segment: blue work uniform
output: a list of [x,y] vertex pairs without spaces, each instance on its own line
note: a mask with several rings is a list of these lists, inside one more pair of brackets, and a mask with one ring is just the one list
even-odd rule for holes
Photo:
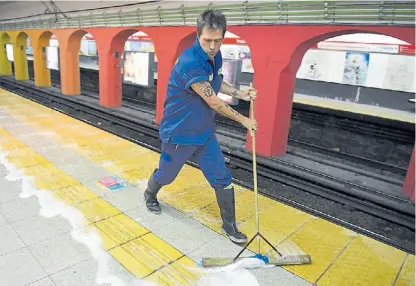
[[154,174],[155,181],[163,186],[172,182],[188,159],[194,157],[204,175],[213,188],[224,188],[231,184],[232,175],[226,167],[223,155],[215,134],[215,111],[190,87],[194,83],[200,81],[209,81],[216,95],[220,90],[223,78],[222,71],[222,56],[220,50],[212,62],[199,44],[198,38],[193,45],[182,52],[174,66],[169,79],[166,98],[164,104],[164,111],[159,130],[162,143],[162,150],[159,163],[159,167]]

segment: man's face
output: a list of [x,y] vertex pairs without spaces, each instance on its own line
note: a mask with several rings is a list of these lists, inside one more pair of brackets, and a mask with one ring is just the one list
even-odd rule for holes
[[221,45],[223,41],[223,34],[221,29],[219,29],[213,30],[206,27],[205,26],[202,30],[201,34],[199,37],[199,42],[202,48],[209,58],[214,58],[220,49]]

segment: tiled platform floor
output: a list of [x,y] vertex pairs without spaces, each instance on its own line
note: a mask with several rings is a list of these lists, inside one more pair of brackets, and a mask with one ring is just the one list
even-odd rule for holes
[[[145,281],[160,285],[414,285],[414,256],[403,252],[320,219],[264,197],[260,199],[262,233],[283,252],[307,252],[313,257],[313,264],[309,265],[250,270],[238,270],[219,273],[205,273],[194,263],[204,256],[234,256],[241,249],[219,234],[220,219],[214,193],[207,184],[200,171],[190,166],[184,168],[175,182],[164,189],[160,196],[164,213],[158,216],[147,213],[142,198],[146,181],[158,162],[158,154],[96,128],[8,92],[0,89],[0,152],[2,160],[0,166],[0,269],[2,285],[95,285],[144,285]],[[238,187],[236,197],[238,226],[250,236],[255,233],[253,199],[252,191]],[[116,192],[98,186],[97,181],[109,175],[117,175],[130,185]],[[269,250],[262,245],[263,252]]]

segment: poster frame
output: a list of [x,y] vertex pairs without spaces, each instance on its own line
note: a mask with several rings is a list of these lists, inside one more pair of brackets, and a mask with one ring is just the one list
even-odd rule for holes
[[[149,88],[154,87],[154,53],[150,52],[134,51],[123,51],[122,56],[123,54],[123,58],[121,61],[121,66],[122,70],[121,71],[122,83],[125,84],[129,85],[145,87]],[[149,60],[148,67],[149,65],[148,72],[148,81],[147,85],[144,85],[135,83],[128,81],[125,80],[125,74],[124,69],[126,58],[126,53],[141,53],[148,54],[149,56]]]

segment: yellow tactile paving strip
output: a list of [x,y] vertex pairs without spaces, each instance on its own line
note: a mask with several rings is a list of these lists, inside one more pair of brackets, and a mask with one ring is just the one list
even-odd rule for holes
[[[391,247],[295,209],[261,196],[260,201],[260,213],[261,232],[284,253],[299,248],[312,256],[313,264],[300,266],[289,266],[285,268],[308,281],[320,285],[394,285],[414,285],[414,255],[410,255]],[[38,131],[56,132],[55,140],[62,144],[73,144],[73,149],[100,166],[128,181],[134,183],[138,180],[147,180],[158,162],[158,154],[104,131],[45,107],[0,89],[0,108],[30,123]],[[86,191],[84,200],[80,194],[81,190],[69,185],[64,190],[72,192],[64,198],[68,202],[80,201],[79,209],[89,210],[95,205],[100,210],[93,213],[85,212],[86,217],[92,222],[102,219],[107,222],[94,224],[103,235],[106,249],[124,265],[129,265],[139,253],[126,255],[134,250],[143,251],[152,245],[146,238],[154,234],[148,233],[131,240],[132,236],[143,234],[147,229],[128,230],[132,222],[124,222],[125,218],[115,209],[102,202],[95,204],[99,199]],[[220,231],[220,218],[213,191],[209,186],[199,170],[190,166],[185,166],[174,183],[164,189],[160,196],[162,201],[185,213],[214,230]],[[236,193],[237,219],[241,229],[250,236],[255,234],[253,196],[251,191],[237,186]],[[194,265],[190,258],[184,257],[169,265],[165,273],[161,270],[149,276],[159,281],[168,281],[174,277],[193,280],[193,273],[183,274],[184,268],[177,269],[173,266],[181,263]],[[152,263],[135,267],[134,273],[139,276],[150,272],[151,267],[157,268],[160,264],[152,260]],[[182,257],[173,248],[170,252],[158,253],[159,257],[167,261]],[[6,140],[9,148],[26,148],[18,140],[9,141]],[[127,229],[125,233],[116,235],[112,232],[121,228],[121,224],[125,224]],[[121,246],[115,247],[118,243],[130,240]],[[43,175],[48,166],[38,172]],[[263,243],[262,250],[270,250]],[[251,250],[255,251],[256,244],[252,244]]]
[[[299,95],[294,95],[294,102],[308,105],[321,107],[325,108],[345,111],[353,113],[370,115],[372,116],[395,120],[397,120],[411,123],[415,123],[415,115],[409,112],[407,112],[380,107],[362,104],[358,104],[353,102],[341,101],[333,99],[323,98],[315,96]],[[409,102],[409,108],[413,104]]]
[[[196,266],[196,264],[182,253],[153,234],[143,226],[124,214],[71,177],[66,174],[47,160],[28,147],[7,131],[0,128],[0,152],[7,152],[6,159],[12,163],[20,162],[21,166],[14,165],[26,175],[34,177],[36,186],[46,191],[50,191],[55,198],[78,209],[90,221],[86,229],[97,230],[103,241],[103,247],[127,269],[137,277],[156,282],[161,285],[193,285],[197,280],[199,272],[191,273],[187,268]],[[57,180],[50,180],[54,177],[67,179],[61,180],[61,184],[56,184]]]

